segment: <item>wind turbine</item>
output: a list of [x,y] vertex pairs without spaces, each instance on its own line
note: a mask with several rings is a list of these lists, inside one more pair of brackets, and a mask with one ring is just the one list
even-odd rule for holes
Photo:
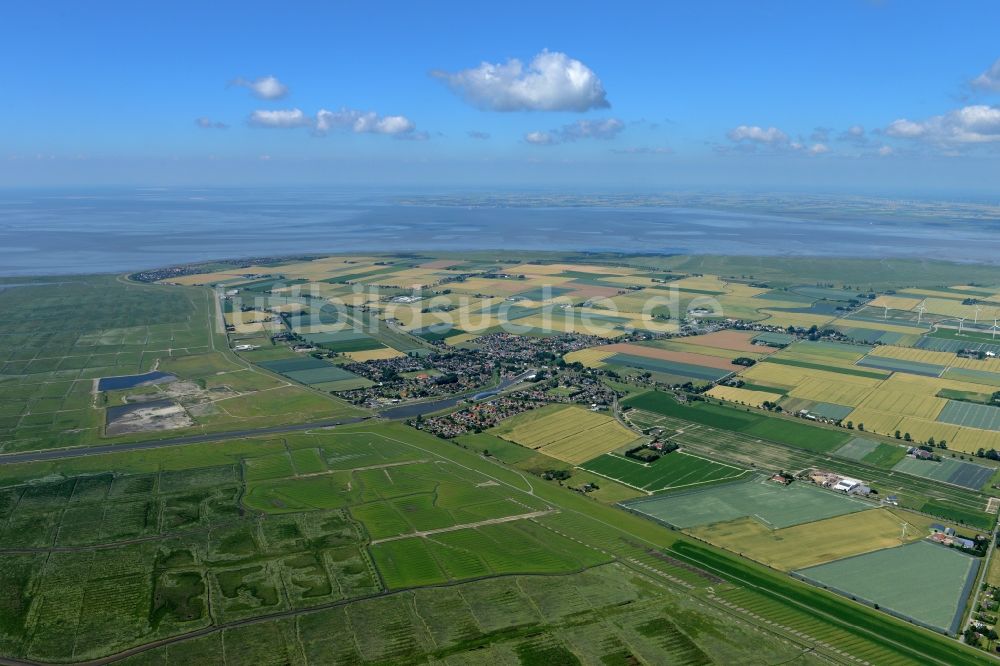
[[975,307],[975,314],[974,323],[978,324],[978,317],[980,314],[982,310],[982,306],[977,304]]
[[960,318],[959,320],[958,335],[962,335],[963,326],[965,319],[966,318]]
[[921,321],[922,316],[926,309],[926,302],[925,300],[920,303],[918,307],[918,315],[917,324],[919,325]]
[[884,320],[887,320],[887,317],[889,308],[888,306],[884,306]]
[[992,328],[992,339],[995,341],[998,328],[997,321],[998,323],[998,319],[995,318],[993,327]]

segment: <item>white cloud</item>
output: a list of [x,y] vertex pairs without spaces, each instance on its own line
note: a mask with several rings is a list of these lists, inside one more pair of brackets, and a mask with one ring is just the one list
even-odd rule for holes
[[608,118],[596,120],[579,120],[556,129],[544,132],[540,131],[532,132],[525,136],[525,140],[536,145],[552,145],[586,139],[598,139],[607,140],[615,138],[625,127],[625,123],[616,118]]
[[673,154],[674,151],[668,147],[646,146],[635,146],[621,149],[613,149],[614,153],[630,155],[666,155]]
[[270,100],[280,99],[286,96],[289,90],[287,86],[273,76],[266,76],[250,80],[239,78],[232,81],[231,85],[248,88],[253,95],[261,99]]
[[483,62],[477,67],[454,72],[433,71],[431,75],[446,82],[450,88],[470,103],[484,110],[503,111],[583,111],[610,106],[602,83],[595,72],[581,62],[562,53],[545,50],[535,56],[527,67],[518,59],[510,59],[505,63],[493,63]]
[[314,118],[306,114],[301,110],[296,108],[283,110],[255,110],[248,119],[248,124],[255,127],[276,128],[290,128],[311,127],[315,135],[323,135],[334,130],[342,130],[358,133],[366,133],[390,135],[400,138],[427,139],[428,135],[422,132],[415,132],[415,124],[409,119],[402,115],[381,116],[374,112],[363,112],[358,110],[343,108],[338,111],[320,109]]
[[991,143],[1000,141],[1000,107],[984,105],[970,105],[922,120],[898,119],[890,123],[884,131],[886,135],[896,138],[919,141],[951,149]]
[[548,132],[535,131],[526,134],[524,138],[526,142],[536,145],[551,145],[557,143],[557,142],[554,136]]
[[299,108],[284,110],[256,110],[249,117],[248,122],[251,126],[274,128],[291,128],[309,126],[313,124],[312,119],[304,114]]
[[609,118],[598,120],[580,120],[564,126],[560,131],[560,136],[563,141],[573,141],[586,138],[609,139],[614,138],[624,129],[625,125],[622,121],[616,118]]
[[850,143],[860,146],[866,145],[869,140],[864,127],[858,123],[848,128],[837,137],[838,141]]
[[347,129],[355,133],[371,133],[391,135],[403,135],[415,131],[415,124],[404,116],[399,115],[389,116],[380,116],[374,112],[364,112],[352,109],[342,108],[338,111],[318,110],[316,117],[315,128],[317,133],[323,134],[333,129]]
[[487,132],[475,130],[471,130],[467,132],[467,136],[474,139],[481,140],[487,140],[491,138],[491,134]]
[[[729,131],[726,136],[731,141],[736,144],[738,150],[753,152],[760,146],[771,149],[776,152],[783,152],[804,153],[810,155],[820,155],[830,152],[829,147],[822,141],[814,141],[810,146],[800,137],[793,141],[784,131],[772,126],[765,128],[758,126],[740,125]],[[818,134],[814,129],[813,137]],[[728,152],[724,147],[722,152]],[[824,135],[825,131],[818,133]]]
[[877,150],[878,155],[883,157],[890,156],[894,154],[894,150],[891,146],[885,145],[881,145]]
[[228,125],[220,121],[214,121],[207,117],[200,117],[195,120],[195,124],[199,127],[205,129],[228,129]]
[[971,81],[971,85],[976,88],[993,91],[1000,91],[1000,58],[998,58],[987,70]]
[[728,132],[727,136],[730,140],[738,143],[743,141],[773,146],[782,145],[788,143],[789,139],[788,135],[776,127],[763,128],[759,126],[740,125]]

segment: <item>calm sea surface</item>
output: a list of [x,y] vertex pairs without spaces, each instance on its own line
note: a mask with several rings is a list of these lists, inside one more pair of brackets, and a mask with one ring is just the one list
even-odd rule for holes
[[632,252],[889,257],[912,257],[1000,263],[1000,219],[949,219],[946,206],[934,215],[838,213],[834,204],[815,215],[783,213],[780,206],[770,211],[703,208],[680,205],[662,206],[628,205],[486,207],[481,205],[401,204],[393,196],[348,194],[321,190],[125,189],[121,190],[0,192],[0,276],[49,275],[127,271],[202,260],[288,254],[369,251],[450,251],[473,249],[628,251]]

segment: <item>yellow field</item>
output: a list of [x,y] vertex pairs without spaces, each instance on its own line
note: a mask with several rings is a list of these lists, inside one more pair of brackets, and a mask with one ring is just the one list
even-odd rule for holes
[[[944,315],[954,317],[962,317],[967,318],[971,323],[976,315],[976,309],[974,305],[963,305],[961,301],[943,298],[925,298],[926,311],[930,313]],[[983,305],[979,315],[981,321],[992,321],[993,317],[1000,316],[1000,308],[994,305]]]
[[720,358],[731,359],[742,356],[752,358],[758,360],[767,356],[769,352],[773,352],[774,348],[759,346],[760,352],[752,352],[738,351],[720,348],[687,343],[683,342],[686,338],[679,338],[675,340],[663,340],[656,343],[658,348],[670,350],[697,353]]
[[231,312],[225,314],[225,320],[227,324],[234,327],[236,333],[242,334],[255,333],[265,331],[272,331],[281,327],[280,322],[270,321],[276,316],[271,313],[255,310],[246,312],[240,311]]
[[908,297],[900,296],[882,295],[872,301],[867,305],[877,308],[883,308],[887,307],[896,310],[910,310],[919,305],[922,299],[918,297]]
[[[933,519],[905,511],[878,508],[771,531],[750,517],[701,527],[688,531],[697,537],[733,552],[737,552],[764,564],[785,571],[789,571],[855,555],[895,546],[925,538]],[[902,532],[904,522],[906,526],[905,539]]]
[[[849,406],[859,406],[876,390],[879,380],[863,378],[851,378],[867,380],[865,384],[818,377],[806,377],[787,394],[792,397]],[[822,373],[827,376],[832,373]]]
[[880,357],[886,357],[910,361],[932,364],[948,366],[952,364],[957,358],[956,354],[951,352],[943,352],[914,348],[885,345],[874,347],[870,355]]
[[569,353],[564,356],[565,363],[570,363],[581,362],[584,366],[592,368],[602,367],[605,364],[601,361],[609,356],[613,355],[613,352],[607,351],[600,347],[595,347],[574,351]]
[[357,362],[362,362],[372,360],[380,360],[399,357],[404,355],[404,353],[388,347],[383,347],[385,348],[370,350],[344,352],[344,355]]
[[692,289],[710,291],[716,291],[725,293],[727,291],[726,286],[719,277],[712,275],[697,276],[687,277],[669,283],[670,286],[675,286],[679,289]]
[[878,385],[883,380],[840,373],[833,371],[828,371],[774,363],[763,362],[757,364],[742,372],[741,376],[750,379],[761,380],[768,384],[791,388],[797,387],[808,380],[816,380],[852,386],[857,393],[862,394]]
[[979,448],[1000,450],[1000,432],[959,427],[956,433],[950,438],[946,438],[948,448],[969,453],[975,453]]
[[981,370],[1000,373],[1000,358],[987,358],[982,360],[966,358],[953,357],[952,367]]
[[950,449],[955,442],[960,430],[968,430],[968,432],[983,432],[965,429],[955,425],[937,422],[929,419],[909,416],[905,416],[900,418],[893,431],[898,430],[902,433],[910,433],[913,440],[921,443],[928,441],[931,436],[937,441],[946,440]]
[[516,417],[496,431],[502,437],[560,460],[574,464],[581,463],[630,443],[639,437],[605,413],[593,412],[577,406],[561,406],[551,410],[545,408]]
[[860,406],[865,408],[895,414],[901,416],[913,416],[933,421],[947,403],[945,399],[909,391],[890,379],[885,382],[869,395]]
[[773,402],[777,402],[782,396],[781,394],[724,386],[716,386],[706,393],[712,397],[737,403],[759,407],[764,401]]
[[455,346],[473,340],[479,336],[474,333],[466,333],[455,336],[449,337],[446,341],[447,345]]

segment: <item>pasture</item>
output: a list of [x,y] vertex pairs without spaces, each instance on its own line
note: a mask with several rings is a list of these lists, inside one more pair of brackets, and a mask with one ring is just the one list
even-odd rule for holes
[[752,518],[770,529],[777,529],[860,511],[871,509],[873,505],[862,500],[801,483],[785,486],[763,479],[752,480],[636,500],[624,504],[631,510],[659,521],[682,529],[721,523],[743,518]]
[[936,629],[953,635],[958,632],[965,600],[975,580],[979,563],[978,559],[949,548],[926,541],[919,541],[908,545],[885,549],[801,570],[796,573],[804,579],[847,596],[873,604]]
[[906,453],[905,447],[887,444],[863,437],[855,437],[834,452],[837,456],[881,467],[891,467],[905,457]]
[[493,575],[557,573],[577,570],[609,561],[599,551],[571,540],[528,519],[436,533],[426,536],[378,542],[371,546],[374,560],[382,575],[388,589],[404,588]]
[[846,442],[851,437],[847,432],[812,425],[802,420],[769,416],[759,412],[744,411],[733,407],[698,401],[688,405],[682,405],[665,393],[650,391],[626,399],[621,403],[625,406],[723,429],[739,432],[805,449],[817,451],[832,451]]
[[573,464],[580,464],[601,454],[624,446],[637,439],[636,434],[618,423],[615,419],[604,413],[594,412],[575,406],[552,406],[524,413],[506,421],[492,430],[494,434],[563,461]]
[[618,455],[606,454],[581,464],[583,469],[643,491],[650,493],[701,486],[739,479],[749,475],[750,471],[679,451],[676,451],[661,457],[652,463],[645,463]]

